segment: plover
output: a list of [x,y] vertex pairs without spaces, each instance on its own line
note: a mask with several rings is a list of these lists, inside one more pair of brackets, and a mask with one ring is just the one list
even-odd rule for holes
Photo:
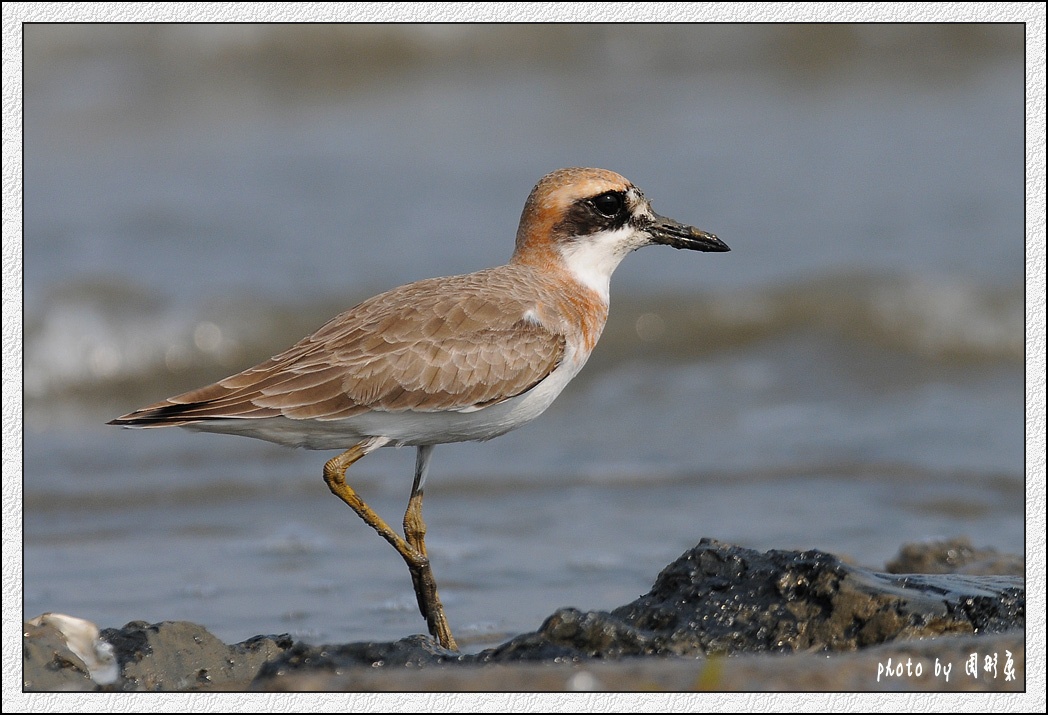
[[[446,648],[457,649],[438,594],[424,540],[426,528],[422,516],[423,489],[435,444],[490,439],[523,425],[541,414],[585,364],[600,336],[608,314],[610,276],[629,252],[654,243],[698,251],[728,252],[728,246],[712,234],[656,214],[642,192],[621,175],[603,169],[569,168],[552,172],[537,182],[525,204],[508,264],[465,275],[422,280],[382,293],[344,312],[285,351],[260,364],[208,386],[178,395],[112,420],[109,424],[140,428],[179,426],[193,430],[243,435],[301,448],[346,450],[326,463],[323,476],[329,488],[398,551],[409,567],[419,607],[431,634]],[[350,465],[382,446],[416,446],[416,467],[401,536],[373,511],[344,480]]]

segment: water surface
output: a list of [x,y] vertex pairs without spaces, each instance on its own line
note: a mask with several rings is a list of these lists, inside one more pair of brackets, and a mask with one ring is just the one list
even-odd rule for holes
[[[661,567],[706,536],[757,548],[821,548],[878,567],[905,541],[960,536],[1010,553],[1024,551],[1024,73],[1021,26],[971,37],[964,25],[901,37],[899,28],[860,28],[822,62],[804,58],[827,38],[795,38],[796,28],[715,26],[578,29],[577,47],[565,57],[549,50],[572,29],[403,28],[378,37],[363,27],[315,46],[283,28],[28,27],[26,31],[24,301],[24,611],[63,611],[112,627],[133,620],[193,619],[228,642],[281,631],[315,642],[396,638],[423,630],[405,568],[393,551],[327,492],[320,470],[332,453],[291,450],[252,440],[171,430],[121,431],[103,423],[136,407],[225,376],[279,351],[338,312],[375,292],[424,277],[472,271],[507,260],[523,200],[538,177],[561,166],[594,165],[622,172],[645,190],[659,212],[719,234],[732,248],[726,255],[648,248],[626,259],[613,279],[610,323],[589,365],[539,421],[494,441],[437,448],[426,494],[427,539],[451,625],[468,647],[534,628],[557,607],[612,608],[645,592]],[[389,522],[398,523],[410,488],[413,451],[383,450],[353,467],[349,479]]]

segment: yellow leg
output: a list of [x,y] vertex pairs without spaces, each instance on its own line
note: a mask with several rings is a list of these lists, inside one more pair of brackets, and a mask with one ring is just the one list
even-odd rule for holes
[[440,600],[424,541],[426,526],[422,516],[423,488],[429,461],[432,451],[432,445],[417,447],[418,452],[415,475],[411,494],[403,522],[407,544],[423,558],[418,567],[414,568],[409,564],[420,610],[426,619],[431,633],[443,646],[453,650],[458,650]]
[[432,447],[420,447],[415,479],[404,522],[407,541],[398,534],[369,506],[357,494],[345,481],[345,474],[350,466],[367,454],[385,444],[385,440],[371,439],[360,443],[325,463],[324,478],[330,490],[352,509],[363,520],[396,549],[405,561],[410,571],[420,610],[428,625],[430,632],[443,647],[457,651],[457,646],[451,632],[439,597],[424,543],[425,527],[421,512],[422,502],[422,485],[428,460]]

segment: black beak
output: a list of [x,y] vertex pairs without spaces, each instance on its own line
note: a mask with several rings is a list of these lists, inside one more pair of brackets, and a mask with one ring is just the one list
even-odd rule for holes
[[656,214],[654,223],[646,228],[653,242],[668,245],[678,249],[684,249],[708,252],[726,252],[731,249],[715,235]]

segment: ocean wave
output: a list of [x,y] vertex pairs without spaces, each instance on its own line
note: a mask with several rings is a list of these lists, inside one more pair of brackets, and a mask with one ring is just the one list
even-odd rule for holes
[[885,276],[842,274],[781,285],[704,296],[691,302],[675,297],[632,307],[633,338],[667,344],[674,352],[686,356],[739,347],[749,343],[793,335],[827,334],[860,348],[900,350],[928,360],[946,362],[994,361],[1015,362],[1024,359],[1024,295],[1021,285],[1009,288],[979,284],[949,277]]
[[[601,363],[634,353],[643,344],[671,359],[687,360],[793,335],[827,334],[860,348],[903,351],[931,361],[1022,361],[1024,353],[1024,298],[1022,287],[1006,288],[981,285],[945,277],[839,275],[785,285],[741,290],[730,293],[640,297],[618,294],[613,298],[612,315],[600,346]],[[184,305],[169,305],[153,292],[137,287],[96,282],[57,288],[36,306],[26,306],[24,340],[24,388],[27,401],[97,396],[102,393],[141,393],[147,401],[237,371],[278,352],[320,325],[341,309],[328,302],[299,305],[268,305],[249,298]]]

